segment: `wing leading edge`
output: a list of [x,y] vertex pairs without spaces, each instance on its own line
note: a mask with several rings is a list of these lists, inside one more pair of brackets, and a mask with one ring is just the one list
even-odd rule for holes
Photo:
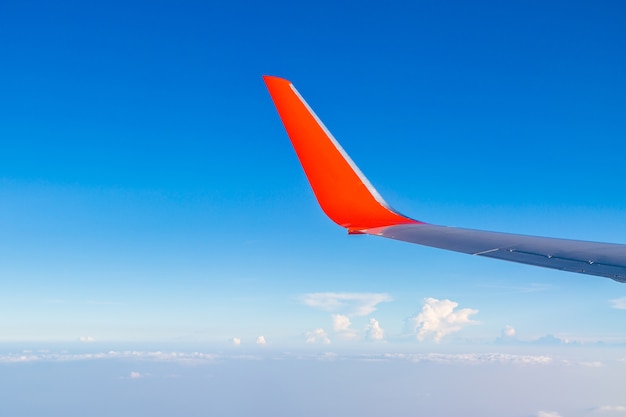
[[286,130],[320,206],[329,218],[353,234],[369,234],[453,251],[566,271],[606,277],[626,284],[626,245],[521,235],[441,226],[424,223],[400,214],[388,205],[369,182],[289,81],[278,77],[264,76],[264,80]]

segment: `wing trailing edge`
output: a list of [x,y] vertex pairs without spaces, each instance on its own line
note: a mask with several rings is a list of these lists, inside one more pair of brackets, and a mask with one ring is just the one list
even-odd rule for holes
[[532,236],[449,227],[429,224],[412,219],[399,213],[389,206],[362,173],[298,92],[288,80],[272,76],[263,76],[264,80],[281,119],[319,204],[329,218],[353,234],[367,234],[475,255],[561,270],[605,277],[626,284],[626,245]]

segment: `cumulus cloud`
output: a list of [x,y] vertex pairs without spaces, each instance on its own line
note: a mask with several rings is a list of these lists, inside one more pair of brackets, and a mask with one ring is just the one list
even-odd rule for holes
[[366,333],[366,337],[371,340],[380,341],[384,339],[384,330],[380,326],[378,321],[374,318],[370,318],[369,323],[365,329]]
[[478,310],[467,308],[456,310],[458,303],[447,299],[443,300],[439,300],[434,298],[426,298],[422,310],[418,315],[410,319],[413,325],[413,329],[417,334],[418,340],[422,340],[431,334],[437,343],[445,336],[449,334],[460,330],[467,325],[478,323],[468,317],[479,312]]
[[516,332],[515,328],[507,324],[502,330],[500,336],[495,339],[494,343],[499,344],[512,344],[523,343],[518,340],[516,336]]
[[561,417],[561,416],[558,412],[552,411],[540,411],[535,415],[538,417]]
[[350,319],[346,316],[338,314],[332,315],[333,329],[341,338],[348,340],[353,340],[358,338],[356,331],[350,327],[351,323]]
[[333,330],[337,332],[348,331],[351,324],[350,319],[346,316],[336,314],[332,316],[333,324]]
[[604,405],[606,406],[601,406],[596,408],[595,411],[602,412],[611,412],[626,413],[626,406],[620,406],[622,405],[614,406]]
[[80,336],[79,339],[80,342],[94,342],[95,340],[95,338],[91,336]]
[[623,297],[619,298],[610,300],[611,304],[613,308],[622,310],[626,310],[626,297]]
[[131,371],[133,372],[130,372],[129,378],[134,379],[138,379],[143,377],[143,375],[139,372],[135,371]]
[[265,345],[267,344],[266,340],[264,336],[259,336],[256,340],[256,344],[261,345]]
[[328,334],[321,328],[319,328],[312,331],[306,332],[306,342],[311,344],[320,342],[321,343],[326,344],[330,344],[331,340],[329,339]]
[[375,311],[378,303],[392,301],[392,299],[388,294],[382,293],[329,293],[311,293],[303,295],[301,300],[305,305],[334,313],[338,313],[349,316],[365,316]]
[[510,325],[506,325],[504,329],[502,331],[502,337],[506,337],[510,338],[514,337],[516,333],[515,329],[511,326]]
[[236,337],[233,337],[232,340],[232,344],[235,346],[239,346],[241,343],[241,339]]

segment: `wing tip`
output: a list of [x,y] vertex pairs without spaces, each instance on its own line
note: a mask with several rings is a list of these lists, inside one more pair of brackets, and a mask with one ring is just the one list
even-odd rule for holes
[[329,218],[342,227],[348,228],[350,233],[355,234],[359,230],[375,227],[409,223],[421,223],[397,212],[388,205],[366,178],[298,92],[290,81],[280,77],[263,75],[264,80],[315,195],[322,209]]
[[269,87],[272,85],[291,85],[292,83],[288,80],[284,78],[276,76],[270,75],[262,75],[262,77],[266,85]]

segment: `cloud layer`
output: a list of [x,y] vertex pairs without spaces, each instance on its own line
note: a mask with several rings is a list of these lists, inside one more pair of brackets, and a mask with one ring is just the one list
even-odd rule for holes
[[620,413],[626,413],[626,406],[620,406],[622,405],[614,406],[604,405],[606,406],[601,406],[596,408],[595,411],[601,412]]
[[[585,366],[565,360],[555,360],[551,356],[539,355],[520,355],[504,353],[405,353],[355,354],[343,354],[328,352],[323,352],[306,355],[299,354],[295,356],[289,353],[279,353],[274,351],[267,357],[273,360],[277,358],[307,360],[326,360],[330,357],[336,360],[342,359],[372,361],[406,361],[414,363],[465,364],[483,364],[544,365],[558,363],[565,366]],[[198,352],[128,351],[113,351],[90,353],[49,352],[38,352],[4,353],[0,354],[0,363],[62,362],[105,360],[172,362],[200,365],[214,363],[223,360],[260,360],[265,356],[256,356],[236,354],[230,355]],[[327,337],[322,328],[309,333],[320,341]],[[621,411],[620,407],[611,407],[605,406],[601,411]]]

